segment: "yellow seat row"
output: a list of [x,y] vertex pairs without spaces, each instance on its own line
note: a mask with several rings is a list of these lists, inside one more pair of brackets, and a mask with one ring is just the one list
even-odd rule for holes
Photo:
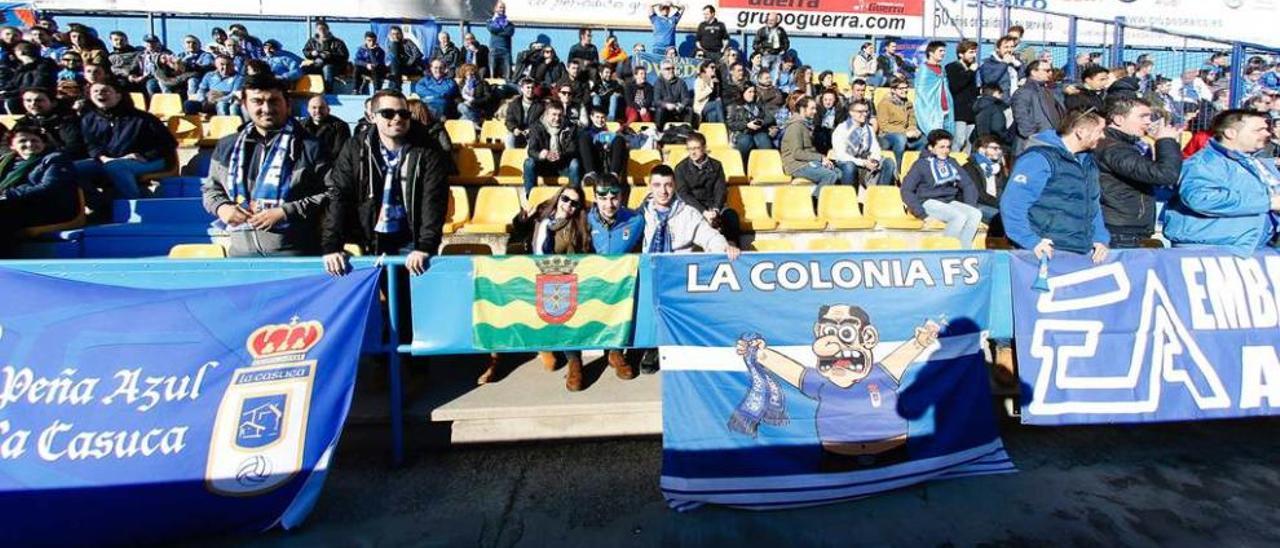
[[[478,132],[471,122],[463,120],[447,120],[444,125],[453,145],[462,146],[501,149],[505,148],[504,141],[508,134],[504,122],[496,120],[488,120],[483,122]],[[729,132],[725,123],[708,123],[699,124],[698,131],[705,136],[709,148],[723,148],[732,146],[729,137]],[[653,122],[637,122],[630,124],[631,128],[639,132],[656,128]],[[609,131],[616,132],[620,130],[621,124],[617,122],[608,122]]]
[[[816,251],[854,251],[858,248],[851,239],[830,237],[813,239],[804,243],[803,247],[798,248],[792,240],[782,239],[756,240],[751,244],[751,250],[761,252]],[[914,249],[925,250],[961,250],[961,242],[954,237],[935,235],[924,237],[919,246],[912,247],[905,239],[892,236],[871,238],[863,241],[862,251],[909,251]]]
[[945,225],[935,221],[926,222],[913,216],[906,211],[898,188],[893,186],[874,186],[866,189],[865,212],[859,208],[859,200],[855,187],[838,185],[825,186],[819,191],[817,212],[812,205],[813,185],[792,185],[774,188],[771,212],[763,189],[749,186],[730,187],[727,198],[727,205],[740,213],[743,229],[749,231],[763,231],[869,230],[875,228],[906,230],[941,230]]

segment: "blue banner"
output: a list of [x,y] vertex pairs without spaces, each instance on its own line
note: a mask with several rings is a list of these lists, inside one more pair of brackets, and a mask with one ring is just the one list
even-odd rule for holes
[[293,527],[302,521],[317,498],[351,401],[357,360],[381,270],[373,267],[342,278],[315,276],[218,288],[156,290],[99,285],[0,268],[0,493],[0,544],[11,546],[96,544],[101,545],[166,543],[186,537]]
[[[1275,349],[1280,337],[1277,303],[1280,289],[1280,255],[1270,251],[1247,257],[1205,250],[1134,250],[1114,253],[1104,264],[1094,265],[1085,257],[1062,252],[1047,262],[1047,272],[1041,277],[1039,263],[1029,252],[1019,252],[1011,259],[1018,366],[1023,385],[1022,422],[1033,424],[1071,424],[1192,420],[1276,414],[1280,400],[1280,364]],[[1033,289],[1039,277],[1042,291]]]
[[1014,471],[996,429],[981,343],[988,325],[993,255],[955,252],[899,254],[748,254],[733,262],[714,255],[655,256],[652,260],[663,379],[664,456],[661,486],[669,504],[679,511],[711,503],[758,509],[776,509],[846,500],[934,479]]

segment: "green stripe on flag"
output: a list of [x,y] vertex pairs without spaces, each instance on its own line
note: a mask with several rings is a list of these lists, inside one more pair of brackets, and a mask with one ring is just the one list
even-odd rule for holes
[[[516,301],[526,300],[532,302],[536,300],[535,292],[536,284],[524,279],[514,279],[502,284],[496,284],[485,278],[476,278],[475,283],[475,300],[484,300],[500,306]],[[590,300],[599,300],[607,304],[616,304],[633,297],[635,285],[633,276],[618,282],[609,282],[594,277],[578,283],[578,303],[582,304]]]

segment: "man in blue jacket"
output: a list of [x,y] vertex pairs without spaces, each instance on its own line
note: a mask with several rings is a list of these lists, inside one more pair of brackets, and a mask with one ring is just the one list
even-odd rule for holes
[[507,19],[505,2],[499,1],[494,5],[494,14],[487,24],[490,38],[489,43],[489,52],[490,56],[489,65],[493,76],[499,78],[509,78],[512,58],[512,39],[515,29],[514,25]]
[[433,117],[437,119],[445,119],[451,117],[456,109],[459,92],[458,86],[454,79],[448,76],[444,61],[439,58],[431,59],[429,67],[429,74],[416,82],[411,90],[417,95],[425,106],[430,110]]
[[1017,159],[1000,202],[1000,208],[1007,236],[1017,248],[1033,250],[1038,258],[1051,258],[1056,249],[1082,254],[1089,253],[1096,264],[1102,262],[1108,256],[1110,236],[1105,226],[1100,201],[1099,171],[1090,152],[1103,137],[1106,122],[1101,115],[1087,111],[1073,111],[1065,117],[1058,131],[1046,130],[1028,139],[1026,152]]
[[263,45],[263,59],[276,77],[287,86],[292,87],[302,76],[301,58],[290,52],[285,51],[279,41],[270,38]]
[[1242,255],[1250,254],[1270,243],[1276,232],[1277,220],[1275,212],[1280,211],[1280,177],[1271,163],[1252,156],[1267,143],[1268,132],[1265,114],[1246,110],[1228,110],[1219,114],[1212,122],[1213,138],[1206,147],[1183,163],[1177,195],[1163,212],[1164,234],[1176,247],[1224,246]]
[[[608,173],[590,175],[584,183],[594,185],[594,204],[588,215],[588,219],[595,253],[610,255],[637,252],[644,235],[644,216],[633,210],[626,208],[624,204],[624,187],[615,175]],[[636,371],[625,359],[623,350],[608,350],[607,355],[608,361],[618,377],[625,381],[636,377]]]

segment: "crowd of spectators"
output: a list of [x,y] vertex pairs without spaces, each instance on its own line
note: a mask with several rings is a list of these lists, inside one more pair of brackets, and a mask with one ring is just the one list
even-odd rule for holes
[[[1059,69],[1050,55],[1023,43],[1017,26],[994,42],[991,55],[980,59],[978,44],[930,42],[916,59],[891,39],[857,45],[846,77],[803,65],[776,13],[751,35],[750,48],[739,51],[713,6],[704,6],[693,38],[697,76],[681,79],[674,47],[687,6],[663,1],[651,5],[652,39],[627,53],[612,35],[597,48],[594,30],[584,27],[562,57],[556,45],[538,42],[519,52],[511,45],[515,27],[500,1],[486,24],[488,45],[469,33],[440,32],[429,56],[394,25],[383,42],[371,31],[354,52],[321,21],[297,54],[275,39],[260,39],[239,24],[213,29],[207,39],[185,35],[176,54],[151,34],[134,47],[126,33],[59,24],[47,18],[27,29],[0,28],[0,95],[8,112],[19,117],[0,162],[0,226],[6,233],[73,217],[79,191],[93,211],[111,203],[94,197],[145,198],[139,177],[175,167],[177,143],[161,120],[133,106],[130,94],[180,94],[187,114],[241,116],[245,125],[216,145],[204,193],[205,205],[231,233],[231,255],[325,254],[332,271],[341,270],[343,244],[355,243],[368,251],[412,253],[411,270],[420,271],[439,246],[452,156],[442,120],[503,121],[506,148],[525,148],[524,189],[529,192],[541,177],[565,177],[574,189],[627,178],[628,158],[636,150],[683,143],[687,156],[652,177],[671,180],[673,198],[665,205],[652,198],[633,217],[647,237],[636,248],[677,252],[695,247],[737,250],[740,214],[727,206],[724,170],[699,127],[720,124],[745,165],[755,150],[778,150],[785,176],[813,183],[815,201],[825,185],[897,185],[907,213],[945,225],[945,232],[969,248],[981,230],[1047,257],[1056,249],[1105,257],[1109,248],[1152,245],[1163,209],[1164,237],[1174,245],[1230,245],[1241,249],[1270,244],[1275,234],[1276,155],[1280,150],[1280,65],[1253,58],[1240,71],[1248,97],[1239,111],[1225,103],[1232,72],[1226,55],[1213,55],[1205,67],[1170,78],[1156,74],[1148,57],[1108,69],[1087,52]],[[287,94],[305,74],[320,74],[327,92],[343,86],[371,95],[362,120],[339,120],[319,94],[300,112],[292,112]],[[529,222],[566,209],[556,204],[530,204]],[[594,223],[580,193],[561,193]],[[667,55],[655,64],[639,58],[646,50]],[[570,251],[590,252],[591,242],[578,238]],[[1185,130],[1195,136],[1184,148],[1179,140]]]

